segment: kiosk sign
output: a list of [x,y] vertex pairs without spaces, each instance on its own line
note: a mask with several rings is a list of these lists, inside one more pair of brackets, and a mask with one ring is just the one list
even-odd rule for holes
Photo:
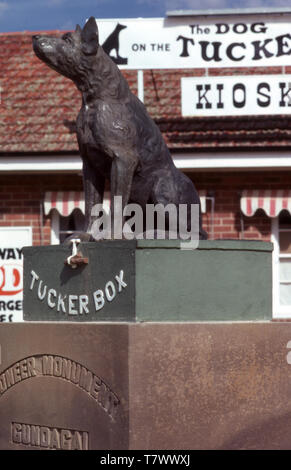
[[239,77],[234,76],[212,77],[183,77],[181,80],[181,100],[182,116],[227,116],[250,115],[260,115],[291,114],[291,75],[250,75]]

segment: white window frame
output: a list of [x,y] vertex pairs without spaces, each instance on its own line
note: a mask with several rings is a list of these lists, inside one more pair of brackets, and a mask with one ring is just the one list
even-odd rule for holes
[[271,218],[272,222],[272,231],[271,240],[274,246],[272,257],[273,289],[273,318],[278,319],[291,319],[291,305],[280,305],[280,279],[279,272],[280,258],[291,258],[291,255],[280,255],[279,234],[279,217]]
[[51,213],[51,243],[52,245],[56,245],[60,243],[59,229],[60,227],[60,215],[57,210],[52,210]]
[[60,244],[60,218],[61,216],[57,210],[53,209],[51,212],[51,244],[54,245]]

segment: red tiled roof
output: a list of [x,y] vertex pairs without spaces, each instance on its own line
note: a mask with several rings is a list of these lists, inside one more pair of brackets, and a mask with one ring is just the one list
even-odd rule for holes
[[248,148],[276,147],[287,148],[291,146],[291,117],[287,116],[253,116],[233,117],[210,118],[200,118],[202,117],[180,119],[174,118],[171,120],[158,118],[156,121],[162,132],[169,147],[178,149],[209,148],[226,148],[233,147],[245,149]]
[[[0,153],[8,153],[73,152],[78,150],[74,126],[76,117],[81,105],[81,95],[73,83],[50,69],[37,58],[32,50],[31,37],[32,33],[0,33],[0,84],[1,88],[0,119]],[[204,75],[204,70],[192,69],[190,70],[166,70],[144,71],[145,104],[150,114],[160,127],[167,143],[171,149],[184,149],[219,147],[255,147],[268,146],[284,147],[291,146],[291,117],[285,116],[272,117],[208,118],[181,118],[180,80],[182,76]],[[125,75],[133,92],[137,93],[137,71],[125,71]],[[48,34],[62,34],[59,30]]]
[[36,57],[32,49],[31,33],[17,33],[0,35],[0,48],[1,52],[0,67],[1,104],[0,125],[0,152],[41,152],[51,151],[56,152],[77,150],[77,146],[75,134],[69,131],[66,122],[74,121],[80,105],[80,95],[74,84],[51,70]]

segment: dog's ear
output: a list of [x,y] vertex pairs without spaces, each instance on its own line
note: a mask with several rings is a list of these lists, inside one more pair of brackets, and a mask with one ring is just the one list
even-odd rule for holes
[[82,33],[82,29],[78,23],[76,26],[75,32],[81,34]]
[[81,33],[82,45],[82,49],[85,55],[95,55],[97,52],[98,47],[99,43],[98,30],[95,18],[91,16],[85,25]]

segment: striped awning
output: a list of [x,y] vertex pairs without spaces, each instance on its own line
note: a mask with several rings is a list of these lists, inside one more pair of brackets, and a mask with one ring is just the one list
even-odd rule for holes
[[46,216],[52,209],[56,209],[60,215],[64,216],[68,216],[72,213],[74,209],[80,209],[84,214],[85,210],[84,193],[80,191],[50,191],[45,193],[44,206],[44,212]]
[[[49,191],[45,193],[44,206],[44,212],[47,216],[52,209],[56,209],[60,215],[64,216],[68,216],[72,213],[74,209],[80,209],[85,214],[85,208],[84,193],[80,191]],[[206,191],[199,191],[200,200],[201,204],[201,209],[202,213],[206,213]],[[104,195],[103,206],[107,211],[110,206],[110,192],[105,191]]]
[[243,213],[247,216],[253,216],[258,209],[263,209],[269,217],[277,217],[282,210],[288,210],[291,214],[291,190],[246,190],[242,192],[241,203],[241,209]]

